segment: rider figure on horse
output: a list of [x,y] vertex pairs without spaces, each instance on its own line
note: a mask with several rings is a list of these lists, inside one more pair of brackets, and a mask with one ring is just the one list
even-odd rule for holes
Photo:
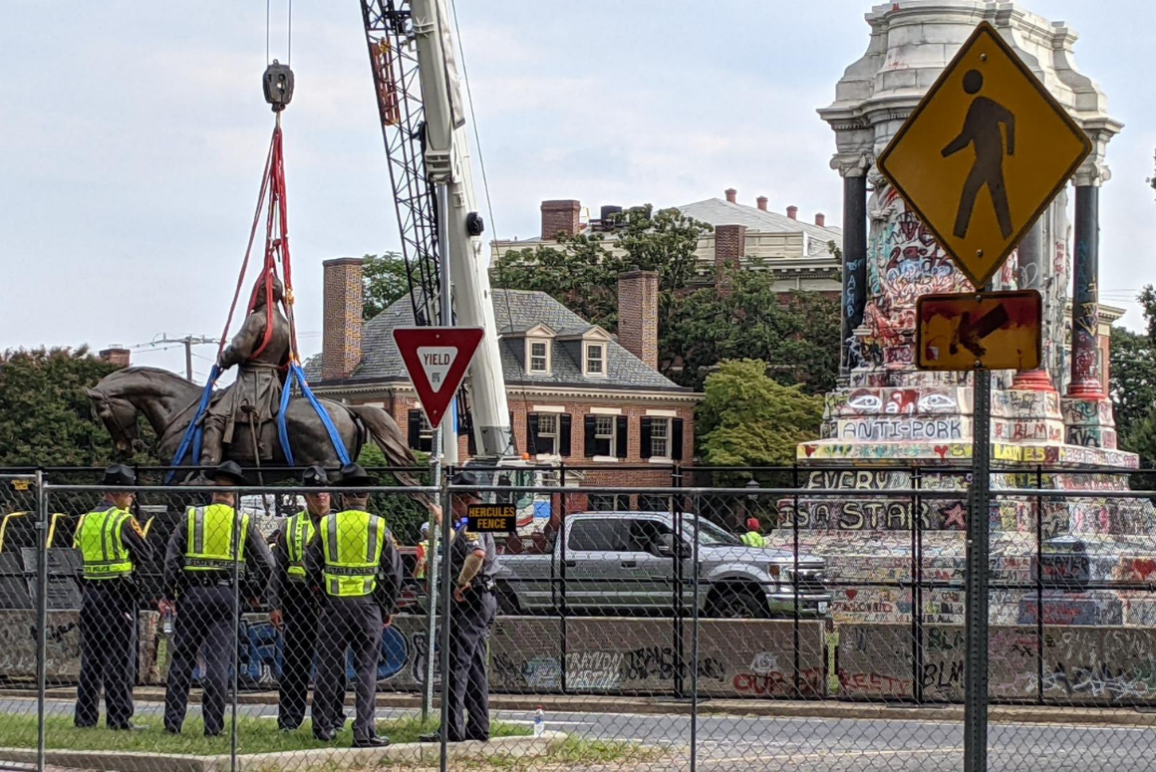
[[266,275],[262,274],[253,290],[252,308],[239,330],[221,354],[217,363],[222,373],[234,365],[239,366],[236,382],[208,407],[204,420],[204,429],[200,462],[202,466],[216,466],[224,457],[224,445],[232,443],[236,424],[239,420],[257,430],[253,443],[259,443],[263,425],[274,419],[279,408],[285,375],[291,354],[290,326],[280,307],[284,300],[284,287],[276,274],[272,275],[272,331],[267,333],[269,315],[266,282]]

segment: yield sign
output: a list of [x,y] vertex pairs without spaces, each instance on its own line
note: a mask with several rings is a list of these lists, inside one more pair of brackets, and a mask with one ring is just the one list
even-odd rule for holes
[[432,429],[438,427],[467,372],[470,363],[483,337],[484,328],[438,327],[394,328],[393,337]]
[[976,287],[981,290],[1093,148],[1087,136],[989,23],[982,22],[936,81],[878,159],[878,167]]
[[917,365],[920,369],[962,371],[979,368],[993,370],[1031,370],[1039,367],[1041,356],[1041,330],[1042,298],[1037,290],[1001,292],[923,295],[917,299]]

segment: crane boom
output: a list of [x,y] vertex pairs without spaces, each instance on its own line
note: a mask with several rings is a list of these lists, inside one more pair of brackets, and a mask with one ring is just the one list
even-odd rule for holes
[[[515,454],[486,257],[480,237],[485,225],[475,209],[468,139],[456,65],[456,54],[443,0],[361,0],[363,15],[407,269],[417,324],[428,324],[438,319],[437,302],[441,279],[438,268],[438,234],[445,234],[456,324],[484,328],[484,339],[472,362],[467,383],[471,418],[479,457],[501,459]],[[437,222],[437,190],[446,191],[446,223]]]

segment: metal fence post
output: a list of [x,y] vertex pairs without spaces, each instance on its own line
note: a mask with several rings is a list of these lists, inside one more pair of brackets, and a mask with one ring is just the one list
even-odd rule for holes
[[800,478],[797,459],[792,465],[793,511],[794,523],[792,528],[793,550],[791,583],[793,599],[793,663],[795,699],[801,699],[803,695],[801,684],[801,655],[800,612],[799,561],[800,539],[798,523]]
[[[566,528],[567,495],[564,491],[565,487],[565,472],[563,464],[560,468],[560,480],[563,490],[559,498],[559,521],[557,535],[559,550],[552,550],[551,560],[552,600],[554,600],[553,592],[558,592],[558,608],[560,615],[560,656],[561,660],[560,675],[560,687],[563,695],[568,694],[567,673],[568,638],[567,617]],[[559,581],[555,582],[556,577],[560,577]]]
[[[439,574],[437,556],[438,545],[442,543],[436,524],[431,516],[429,534],[427,542],[426,569],[427,578],[426,583],[426,640],[425,683],[422,693],[421,715],[423,723],[427,721],[433,704],[433,697],[437,632],[437,583]],[[435,485],[441,485],[443,476],[442,455],[442,432],[435,432],[434,439],[432,481]],[[443,506],[442,513],[443,522],[451,515]]]
[[[1043,498],[1041,493],[1036,495],[1036,559],[1035,584],[1037,605],[1036,610],[1037,655],[1036,659],[1037,671],[1037,704],[1044,704],[1044,664],[1043,660],[1044,644],[1043,595],[1043,572],[1042,553],[1043,531]],[[1036,476],[1036,490],[1042,490],[1042,467],[1037,465]]]
[[[232,706],[230,752],[230,771],[236,772],[238,757],[238,733],[239,677],[240,620],[242,613],[240,592],[241,562],[240,553],[244,543],[241,539],[247,539],[248,529],[242,530],[241,502],[242,490],[235,491],[236,505],[234,509],[232,551],[233,549],[233,580],[234,600],[232,662]],[[266,496],[261,494],[262,505],[266,500]]]
[[[694,531],[694,543],[692,547],[692,571],[693,587],[692,596],[691,679],[691,707],[690,770],[694,772],[697,768],[698,702],[699,640],[700,629],[699,608],[699,583],[700,575],[699,558],[700,524],[696,524]],[[696,517],[701,508],[696,502],[694,508]]]
[[[911,577],[913,669],[913,698],[918,705],[923,703],[923,687],[922,680],[924,653],[922,590],[922,526],[919,493],[914,493],[912,499],[912,548]],[[912,467],[912,485],[914,491],[919,489],[921,477],[920,467]]]
[[449,490],[448,475],[444,475],[439,482],[441,488],[443,557],[442,564],[442,622],[440,660],[441,668],[440,745],[439,766],[440,772],[447,772],[448,738],[448,727],[450,690],[449,686],[451,625],[450,605],[452,601],[451,559],[452,505],[452,496]]
[[49,532],[48,497],[44,485],[44,471],[39,469],[36,471],[38,548],[37,569],[37,741],[37,771],[43,772],[46,764],[46,699],[47,677],[48,565],[48,536]]
[[972,476],[967,542],[967,556],[966,643],[964,757],[966,772],[985,772],[987,763],[988,645],[988,603],[990,468],[990,397],[991,371],[976,368],[974,372],[974,433]]

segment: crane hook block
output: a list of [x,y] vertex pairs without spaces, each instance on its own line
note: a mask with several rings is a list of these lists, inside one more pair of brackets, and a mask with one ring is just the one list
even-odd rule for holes
[[484,230],[484,219],[476,212],[471,212],[467,214],[466,225],[468,235],[472,237],[480,236]]
[[267,67],[263,77],[263,88],[266,101],[271,105],[274,112],[280,112],[289,104],[292,98],[294,86],[294,75],[289,66],[281,64],[275,58],[273,63]]

